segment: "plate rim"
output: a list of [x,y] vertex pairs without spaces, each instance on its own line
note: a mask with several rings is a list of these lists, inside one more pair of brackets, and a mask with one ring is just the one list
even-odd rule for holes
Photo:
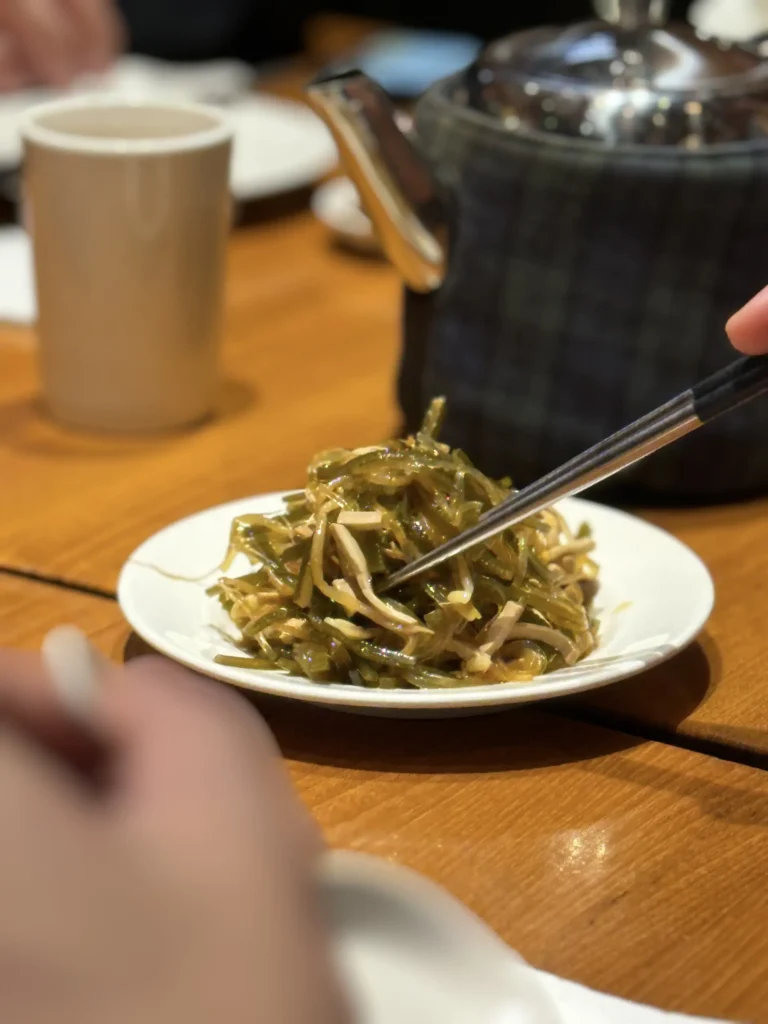
[[291,491],[270,491],[213,505],[176,520],[149,536],[131,552],[120,570],[116,592],[119,606],[131,629],[156,652],[200,674],[243,689],[272,696],[350,710],[363,709],[402,711],[457,710],[531,703],[589,691],[642,673],[665,662],[687,648],[702,631],[712,612],[715,600],[714,582],[708,568],[699,555],[680,539],[657,525],[621,509],[576,497],[566,498],[556,504],[570,506],[586,515],[594,508],[642,526],[677,546],[696,566],[707,589],[700,594],[701,607],[687,631],[651,660],[630,657],[619,668],[615,664],[598,667],[588,680],[560,676],[555,672],[526,684],[513,682],[437,690],[381,690],[338,684],[332,687],[285,673],[222,667],[184,650],[163,636],[144,620],[131,598],[131,575],[136,571],[146,571],[147,565],[140,565],[143,550],[162,536],[193,520],[252,502],[278,501]]
[[287,114],[294,122],[317,134],[317,139],[325,137],[328,149],[321,161],[319,144],[317,156],[310,161],[304,160],[299,170],[282,176],[280,186],[254,187],[235,180],[234,149],[237,145],[237,125],[233,124],[233,155],[230,167],[230,190],[236,201],[245,202],[281,195],[305,187],[311,186],[332,170],[338,164],[338,151],[330,133],[319,117],[306,106],[294,100],[261,91],[257,88],[240,96],[225,108],[225,113],[232,116],[231,121],[241,115],[247,115],[253,107]]

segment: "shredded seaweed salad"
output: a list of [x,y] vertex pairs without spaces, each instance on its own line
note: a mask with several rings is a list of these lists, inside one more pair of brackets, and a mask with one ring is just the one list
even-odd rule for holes
[[337,681],[378,688],[444,688],[530,679],[579,660],[595,648],[597,623],[589,614],[599,570],[589,555],[595,545],[585,524],[574,535],[558,511],[548,509],[381,597],[376,589],[389,573],[459,533],[511,493],[510,480],[494,481],[477,470],[461,450],[453,450],[436,439],[446,403],[438,398],[431,403],[420,431],[414,436],[367,448],[325,450],[309,466],[306,490],[287,495],[281,515],[239,515],[232,524],[229,548],[222,570],[225,574],[238,552],[244,554],[255,568],[245,576],[221,578],[212,589],[239,631],[242,657],[218,655],[217,663],[297,673],[319,683]]

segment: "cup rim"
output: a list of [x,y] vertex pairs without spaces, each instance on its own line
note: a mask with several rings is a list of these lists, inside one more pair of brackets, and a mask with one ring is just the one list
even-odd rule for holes
[[[161,155],[197,151],[214,147],[231,140],[233,136],[233,128],[226,116],[219,108],[204,104],[182,101],[112,96],[87,96],[59,99],[35,105],[22,116],[20,127],[21,138],[26,142],[69,153],[116,156],[147,155]],[[155,138],[116,138],[80,135],[41,125],[39,119],[61,112],[94,109],[102,107],[145,108],[195,114],[215,122],[210,127],[194,130],[185,135]]]

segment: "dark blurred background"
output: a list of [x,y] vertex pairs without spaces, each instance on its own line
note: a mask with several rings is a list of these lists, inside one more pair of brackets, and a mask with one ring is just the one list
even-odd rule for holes
[[[266,5],[256,0],[119,0],[129,26],[133,50],[165,59],[192,60],[219,57],[235,57],[254,63],[290,55],[301,50],[303,25],[312,17],[321,13],[356,15],[411,27],[426,28],[471,33],[488,41],[522,28],[544,23],[565,23],[589,18],[593,9],[587,0],[557,0],[517,6],[468,3],[454,6],[421,4],[416,0],[405,3],[367,2],[335,2],[331,8],[301,0]],[[688,0],[672,0],[672,16],[683,19],[689,5]]]

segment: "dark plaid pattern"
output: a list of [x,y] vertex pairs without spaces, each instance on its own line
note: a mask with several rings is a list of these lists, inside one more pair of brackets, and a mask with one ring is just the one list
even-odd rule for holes
[[[432,296],[406,295],[404,351],[398,389],[409,429],[417,423],[431,395],[446,394],[450,404],[444,439],[465,449],[487,473],[512,475],[520,485],[535,478],[726,364],[734,356],[722,329],[728,316],[768,281],[768,146],[758,143],[715,148],[704,153],[628,148],[608,150],[587,142],[554,139],[542,145],[492,129],[476,115],[447,104],[444,84],[425,95],[417,110],[418,137],[452,197],[450,267],[442,288]],[[768,400],[759,400],[645,460],[623,476],[649,490],[670,495],[712,497],[768,488]]]

